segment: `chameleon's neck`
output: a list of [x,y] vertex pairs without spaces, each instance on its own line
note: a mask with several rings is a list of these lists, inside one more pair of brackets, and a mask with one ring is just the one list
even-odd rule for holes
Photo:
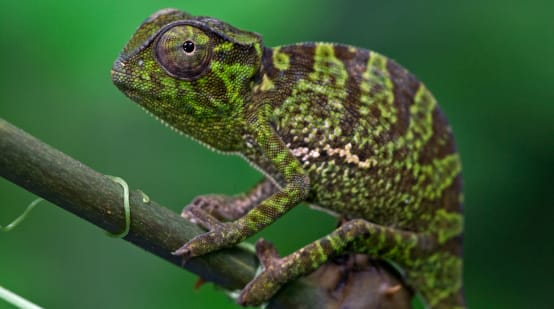
[[154,111],[150,111],[154,116],[160,120],[167,126],[179,133],[183,134],[200,143],[214,150],[225,152],[238,152],[242,149],[244,142],[242,138],[243,132],[244,122],[241,117],[232,117],[232,119],[221,117],[209,117],[203,118],[181,113],[162,113],[158,114]]

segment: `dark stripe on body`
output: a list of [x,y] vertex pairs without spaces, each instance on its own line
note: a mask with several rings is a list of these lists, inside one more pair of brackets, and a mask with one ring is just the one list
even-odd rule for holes
[[293,88],[291,86],[295,84],[298,80],[307,78],[307,75],[313,71],[315,51],[315,43],[304,43],[306,44],[292,45],[284,46],[280,48],[279,52],[289,54],[289,70],[283,71],[284,77],[289,84],[283,86],[283,89]]
[[[341,124],[340,124],[342,132],[344,136],[353,136],[353,131],[358,124],[361,116],[359,112],[361,92],[360,83],[362,80],[362,76],[366,69],[369,57],[369,51],[362,49],[354,49],[344,45],[336,45],[334,48],[335,57],[342,61],[347,72],[346,86],[347,96],[343,103],[344,107],[348,112],[347,117],[343,117]],[[362,150],[357,148],[357,145],[353,145],[352,152],[358,154]],[[366,158],[360,158],[364,160]]]
[[277,71],[278,71],[275,67],[273,61],[273,52],[272,48],[264,47],[262,59],[262,72],[266,74],[271,80],[275,79],[277,76]]
[[387,62],[387,69],[389,72],[391,80],[393,84],[394,100],[394,105],[397,116],[397,121],[395,127],[391,128],[391,137],[395,139],[406,134],[410,121],[410,113],[409,108],[414,102],[414,98],[421,83],[410,73],[392,60],[390,58]]

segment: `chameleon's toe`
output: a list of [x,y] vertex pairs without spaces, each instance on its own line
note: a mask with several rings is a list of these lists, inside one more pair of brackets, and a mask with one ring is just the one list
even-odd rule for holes
[[196,236],[190,240],[181,247],[173,252],[174,255],[179,255],[186,259],[206,254],[226,247],[230,247],[236,244],[242,240],[241,238],[240,229],[231,223],[220,223],[218,222],[214,228],[210,231]]
[[171,253],[173,255],[177,256],[181,256],[183,260],[182,259],[182,264],[184,264],[192,257],[190,249],[188,247],[189,242],[187,242],[187,243]]
[[194,200],[191,204],[187,205],[181,212],[181,217],[185,218],[191,222],[200,226],[207,230],[212,230],[216,229],[222,225],[220,221],[213,216],[210,212],[215,206],[212,205],[212,200],[204,196],[200,196]]
[[256,244],[256,253],[263,267],[263,271],[256,276],[252,281],[247,284],[236,301],[241,305],[246,306],[258,306],[267,301],[275,294],[286,281],[281,275],[282,262],[273,244],[263,239],[259,239]]
[[260,238],[256,243],[256,254],[261,263],[266,269],[270,268],[274,268],[280,258],[274,245],[268,241],[262,238]]
[[200,208],[192,207],[190,210],[190,214],[192,215],[192,220],[196,221],[195,222],[195,223],[208,230],[214,230],[220,228],[223,224],[218,220],[210,214],[204,210]]
[[205,229],[209,230],[209,232],[198,235],[190,240],[178,249],[172,252],[173,255],[182,256],[183,258],[183,262],[185,262],[192,257],[204,254],[210,252],[210,244],[215,244],[216,233],[221,233],[226,230],[226,226],[199,207],[192,205],[183,210],[181,216],[194,223],[199,225]]
[[214,238],[214,232],[209,232],[202,234],[198,235],[193,238],[172,253],[173,255],[182,256],[185,261],[193,257],[201,255],[210,252],[210,242],[212,242]]

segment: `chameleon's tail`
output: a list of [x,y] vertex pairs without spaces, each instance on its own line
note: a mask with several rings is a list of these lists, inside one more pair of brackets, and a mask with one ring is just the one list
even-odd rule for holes
[[420,292],[428,308],[433,309],[465,309],[466,306],[463,294],[462,275],[461,241],[459,240],[455,243],[445,244],[442,250],[423,258],[418,259],[407,273],[407,280],[414,288]]

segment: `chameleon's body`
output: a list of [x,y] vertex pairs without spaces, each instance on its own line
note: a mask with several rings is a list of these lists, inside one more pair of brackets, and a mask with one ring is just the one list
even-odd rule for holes
[[[243,291],[238,301],[243,304],[254,305],[266,301],[287,281],[313,271],[332,256],[347,252],[360,252],[395,262],[405,270],[406,281],[423,296],[430,308],[463,308],[461,241],[463,223],[460,162],[454,144],[450,128],[429,91],[407,71],[391,60],[368,50],[328,43],[308,43],[272,48],[263,47],[260,35],[239,30],[213,18],[195,17],[176,10],[163,10],[154,14],[141,25],[114,65],[112,76],[117,86],[131,98],[173,128],[220,151],[240,154],[265,174],[267,178],[247,194],[239,197],[205,196],[196,199],[184,212],[184,216],[206,227],[210,231],[191,240],[175,252],[189,258],[233,245],[264,228],[300,202],[305,202],[328,210],[347,219],[346,223],[327,236],[284,258],[278,258],[269,243],[260,242],[257,247],[264,269]],[[213,217],[230,221],[222,224]]]

